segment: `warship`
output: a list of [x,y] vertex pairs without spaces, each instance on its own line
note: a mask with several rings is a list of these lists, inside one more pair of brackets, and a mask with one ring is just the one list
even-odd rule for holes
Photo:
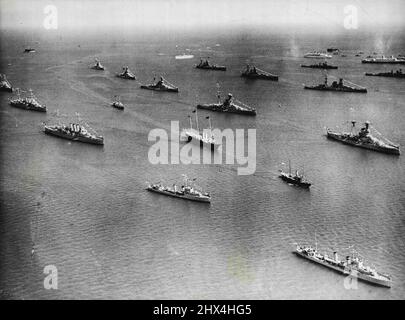
[[[100,145],[104,145],[104,137],[100,136],[95,133],[91,133],[82,125],[78,123],[71,123],[68,125],[61,124],[53,125],[46,125],[44,122],[44,132],[47,134],[74,141],[77,141],[85,143]],[[90,128],[89,124],[86,126]]]
[[144,89],[158,91],[171,92],[175,92],[177,93],[179,91],[177,87],[176,87],[170,83],[165,79],[162,77],[160,77],[160,80],[149,85],[141,85],[140,88]]
[[323,254],[318,251],[317,244],[315,244],[315,248],[311,246],[297,244],[296,248],[293,252],[298,256],[319,264],[347,276],[351,276],[368,283],[390,288],[392,284],[392,280],[390,276],[379,272],[374,268],[365,265],[359,254],[355,254],[354,248],[351,255],[347,255],[345,260],[339,259],[337,251],[333,251],[333,256],[329,256],[325,253]]
[[183,130],[183,133],[186,138],[188,143],[189,142],[194,141],[199,143],[201,147],[207,146],[208,147],[213,151],[217,149],[220,145],[220,144],[216,142],[214,137],[212,133],[212,126],[211,121],[209,115],[205,118],[208,119],[210,136],[207,136],[209,135],[205,133],[201,133],[199,128],[198,115],[197,109],[196,109],[192,112],[195,113],[196,123],[196,129],[193,129],[192,120],[191,116],[190,115],[188,116],[190,123],[190,128],[188,129]]
[[301,67],[308,68],[326,69],[338,69],[338,66],[330,65],[326,63],[328,62],[325,62],[316,64],[308,65],[301,65]]
[[129,70],[128,66],[124,67],[123,68],[123,72],[119,74],[116,75],[117,77],[130,80],[136,80],[136,78],[134,74]]
[[124,110],[124,105],[120,100],[119,96],[115,96],[117,98],[116,100],[112,102],[111,106],[112,106],[117,109],[122,110]]
[[7,79],[5,74],[0,74],[0,90],[3,91],[12,92],[13,90],[11,85]]
[[21,109],[37,111],[42,112],[46,112],[46,106],[39,103],[34,95],[32,90],[30,88],[29,93],[30,93],[28,97],[22,98],[21,97],[20,93],[20,89],[16,88],[16,90],[17,98],[11,99],[9,101],[10,105]]
[[400,155],[400,147],[387,139],[384,138],[380,139],[373,136],[370,132],[370,122],[367,121],[357,134],[354,132],[356,121],[352,120],[351,123],[352,124],[350,132],[344,132],[340,133],[331,131],[329,128],[326,128],[326,133],[328,138],[342,142],[342,143],[371,150],[389,154]]
[[325,80],[323,84],[321,84],[314,86],[304,86],[305,89],[314,90],[327,91],[344,92],[363,93],[367,93],[367,89],[356,85],[357,87],[350,86],[343,84],[343,79],[341,78],[340,77],[339,82],[335,81],[333,81],[331,85],[328,85],[327,80],[327,76],[325,76]]
[[291,165],[289,160],[289,172],[285,172],[282,170],[280,170],[280,174],[279,176],[280,178],[288,183],[296,185],[301,187],[308,188],[311,186],[311,183],[304,178],[304,174],[299,174],[298,170],[296,170],[295,174],[291,174]]
[[196,65],[196,68],[199,69],[211,70],[226,71],[226,67],[224,66],[223,66],[212,64],[210,64],[207,58],[204,62],[201,58],[200,61],[198,65]]
[[204,104],[199,104],[198,103],[197,108],[213,111],[219,112],[234,113],[246,115],[251,115],[255,116],[257,111],[253,108],[246,105],[239,101],[236,101],[233,97],[231,93],[229,93],[227,98],[222,102],[220,100],[220,96],[218,93],[218,103]]
[[306,58],[316,58],[321,59],[319,58],[326,59],[324,58],[328,59],[332,58],[332,56],[325,53],[314,51],[312,52],[307,53],[303,56]]
[[260,79],[269,80],[278,81],[278,75],[275,75],[257,68],[255,66],[251,67],[252,66],[247,65],[246,69],[241,73],[241,77],[252,79]]
[[95,59],[95,63],[91,68],[91,69],[98,70],[105,70],[105,67],[102,65],[101,64],[99,60],[97,59]]
[[149,184],[146,189],[149,191],[165,195],[183,199],[188,200],[202,202],[206,203],[210,203],[211,197],[209,193],[199,190],[193,183],[196,179],[191,180],[185,175],[183,175],[184,179],[184,184],[178,188],[176,184],[171,187],[163,186],[161,183]]
[[400,69],[394,72],[392,69],[390,72],[372,73],[365,73],[366,76],[378,76],[383,77],[400,78],[405,78],[405,73],[402,72],[402,69]]
[[338,52],[339,52],[339,49],[337,48],[327,48],[327,52],[331,53]]
[[403,58],[396,58],[393,56],[389,57],[385,57],[384,55],[380,57],[373,57],[369,56],[362,60],[362,63],[366,63],[383,64],[405,64],[405,59]]
[[34,48],[28,47],[30,48],[25,48],[24,53],[32,53],[36,52]]

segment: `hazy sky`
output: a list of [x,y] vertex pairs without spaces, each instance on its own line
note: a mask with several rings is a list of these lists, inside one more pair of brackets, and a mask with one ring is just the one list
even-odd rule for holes
[[45,17],[44,8],[50,4],[55,6],[58,11],[58,29],[115,27],[126,28],[156,26],[163,29],[168,28],[218,27],[240,25],[258,25],[280,27],[292,27],[297,28],[304,26],[344,28],[344,6],[353,5],[357,8],[359,28],[391,26],[404,26],[405,1],[401,0],[76,0],[0,0],[0,23],[2,28],[17,27],[41,28]]

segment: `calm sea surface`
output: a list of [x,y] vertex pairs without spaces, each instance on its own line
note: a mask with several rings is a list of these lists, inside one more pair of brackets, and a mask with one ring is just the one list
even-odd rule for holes
[[[136,299],[168,298],[185,299],[392,299],[405,298],[405,158],[353,148],[325,139],[325,126],[347,129],[346,120],[370,121],[381,134],[405,148],[405,82],[400,79],[365,77],[364,72],[390,70],[391,66],[363,65],[355,54],[360,50],[368,53],[405,54],[405,33],[326,36],[314,34],[273,35],[247,31],[233,32],[227,36],[202,34],[143,37],[125,34],[110,34],[64,36],[3,31],[1,39],[2,70],[14,87],[32,88],[38,99],[48,107],[46,115],[8,106],[9,93],[1,93],[1,143],[0,297],[15,299],[85,299],[89,298]],[[188,125],[188,116],[196,104],[216,101],[217,82],[222,93],[232,92],[237,99],[258,109],[255,117],[199,111],[200,123],[207,127],[205,116],[211,116],[215,128],[257,129],[256,174],[237,176],[238,165],[152,165],[148,160],[148,133],[155,128],[169,129],[171,120],[180,121],[181,128]],[[342,255],[349,253],[348,247],[353,244],[370,265],[393,276],[394,284],[390,290],[362,283],[354,290],[345,289],[343,276],[301,259],[292,254],[295,242],[314,243],[315,232],[319,248],[326,251],[337,248]],[[303,90],[303,85],[323,82],[323,74],[320,70],[300,68],[300,64],[313,62],[301,57],[309,50],[340,47],[348,57],[335,56],[329,61],[340,69],[328,71],[331,81],[341,76],[368,89],[368,94],[332,93]],[[72,142],[43,134],[41,122],[74,121],[76,112],[105,138],[104,147]],[[212,202],[209,206],[145,192],[146,182],[180,183],[182,173],[198,178],[198,185],[212,194]],[[278,169],[290,159],[293,167],[302,168],[313,185],[309,191],[290,186],[277,177]],[[179,87],[179,94],[159,93],[139,89],[139,83],[148,82],[160,74]],[[239,76],[247,62],[279,75],[280,81],[246,81]],[[43,286],[45,265],[55,265],[58,271],[58,290],[46,290]],[[197,70],[193,68],[201,56],[228,67],[226,72]],[[138,81],[125,81],[114,76],[126,64],[137,75]],[[116,94],[127,107],[122,113],[109,105]],[[89,68],[98,57],[108,70],[100,73]],[[175,54],[193,54],[195,59],[175,60]],[[26,46],[36,47],[36,54],[21,53]]]

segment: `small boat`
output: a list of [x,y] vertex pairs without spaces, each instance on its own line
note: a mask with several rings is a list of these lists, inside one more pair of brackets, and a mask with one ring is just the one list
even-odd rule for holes
[[136,80],[136,78],[134,74],[129,70],[128,66],[124,67],[123,68],[123,72],[121,74],[117,74],[116,76],[123,79],[134,80]]
[[197,69],[214,70],[222,71],[226,71],[226,67],[225,66],[221,66],[209,63],[208,59],[207,58],[204,62],[201,58],[200,60],[200,63],[197,65],[196,66]]
[[101,64],[99,60],[97,58],[95,61],[95,66],[94,64],[91,68],[95,70],[105,70],[105,67],[102,65]]
[[217,112],[234,113],[246,115],[250,115],[255,116],[256,114],[256,109],[253,108],[246,105],[241,102],[234,99],[232,94],[230,93],[229,93],[227,98],[222,102],[220,100],[220,96],[218,93],[218,103],[203,104],[199,104],[198,103],[197,108],[204,109]]
[[5,74],[0,74],[0,90],[3,91],[12,92],[13,90],[11,85],[7,79]]
[[29,96],[22,98],[20,94],[20,90],[21,89],[17,88],[16,89],[17,98],[11,99],[9,101],[10,105],[21,109],[36,111],[42,112],[46,112],[46,106],[39,103],[34,95],[32,90],[30,88],[29,92]]
[[297,186],[305,188],[309,188],[312,184],[304,178],[304,174],[299,174],[298,170],[296,170],[295,174],[291,174],[291,165],[289,160],[289,172],[285,172],[282,170],[280,170],[280,174],[279,176],[280,178],[288,183],[293,184]]
[[115,108],[120,110],[124,110],[124,105],[120,100],[119,96],[115,96],[117,97],[117,100],[113,101],[111,105]]
[[405,73],[402,72],[402,69],[400,69],[394,72],[392,69],[390,72],[372,73],[365,73],[366,76],[378,76],[383,77],[400,78],[405,78]]
[[314,52],[309,52],[304,55],[305,58],[310,58],[327,59],[332,58],[332,56],[325,53],[320,52],[316,51],[312,51]]
[[361,93],[367,93],[367,89],[363,87],[357,86],[359,85],[351,86],[350,86],[343,84],[343,79],[341,78],[340,77],[339,82],[335,81],[333,81],[331,85],[328,85],[327,80],[327,76],[325,76],[325,82],[322,84],[317,85],[313,86],[308,86],[304,85],[304,89],[314,90],[325,91],[344,92]]
[[330,65],[326,63],[328,62],[323,62],[321,63],[309,65],[301,65],[301,67],[308,68],[326,69],[338,69],[338,66]]
[[260,79],[267,80],[278,81],[278,76],[257,68],[255,66],[251,67],[252,66],[247,65],[246,69],[241,73],[241,77],[252,79]]
[[175,92],[177,93],[179,91],[178,88],[173,85],[166,80],[162,77],[160,77],[160,80],[155,83],[153,83],[149,85],[141,85],[140,88],[150,90],[168,92]]

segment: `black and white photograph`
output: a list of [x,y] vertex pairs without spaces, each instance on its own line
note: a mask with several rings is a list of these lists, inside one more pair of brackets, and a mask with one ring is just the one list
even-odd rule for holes
[[[254,314],[249,300],[405,300],[405,129],[405,1],[345,0],[0,0],[0,300],[196,300],[196,308],[172,308],[157,303],[149,315],[174,315],[182,318],[193,314],[226,316]],[[198,301],[239,300],[231,305],[197,306]]]

